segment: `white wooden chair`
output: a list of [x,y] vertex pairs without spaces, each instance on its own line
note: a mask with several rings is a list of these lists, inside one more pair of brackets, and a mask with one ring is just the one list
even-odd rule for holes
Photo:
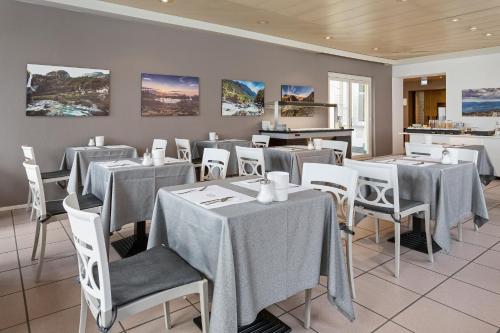
[[191,143],[189,139],[185,139],[175,138],[177,153],[177,155],[178,159],[188,161],[192,163],[197,167],[201,167],[201,160],[193,160],[192,156]]
[[227,170],[230,153],[229,151],[223,149],[209,148],[205,148],[203,154],[201,170],[200,175],[200,181],[220,179],[225,179],[226,177]]
[[399,277],[400,255],[400,223],[402,218],[421,212],[424,212],[426,237],[429,260],[433,262],[432,240],[430,230],[430,209],[429,204],[410,200],[400,199],[399,193],[397,165],[352,160],[344,159],[344,166],[356,170],[359,175],[356,196],[355,207],[355,211],[361,214],[375,217],[376,242],[379,243],[379,219],[383,219],[394,223],[395,229],[395,277]]
[[[469,162],[473,163],[477,166],[478,159],[479,153],[477,150],[468,149],[456,148],[447,148],[447,150],[456,152],[458,160],[461,161]],[[457,226],[458,230],[458,239],[461,243],[463,240],[463,225],[460,221]],[[479,229],[475,223],[474,226],[474,230],[477,231]]]
[[269,146],[269,144],[270,136],[264,135],[252,135],[252,146],[255,148],[264,148]]
[[131,257],[109,263],[104,238],[100,217],[96,214],[81,211],[75,194],[70,194],[64,201],[63,205],[68,215],[78,259],[79,277],[81,289],[81,304],[79,332],[84,333],[86,329],[87,313],[89,307],[99,327],[110,329],[115,322],[160,304],[164,306],[166,330],[172,328],[168,301],[197,292],[200,296],[203,333],[208,332],[208,291],[206,279],[172,250],[165,246],[158,246]]
[[335,156],[335,163],[338,165],[343,165],[343,162],[346,157],[348,146],[348,142],[344,141],[336,140],[322,140],[322,148],[325,148],[334,150]]
[[[44,189],[40,171],[37,165],[24,162],[23,165],[25,168],[33,200],[33,209],[36,213],[36,228],[31,260],[34,261],[38,250],[38,244],[40,248],[39,258],[36,275],[36,281],[40,280],[41,275],[44,262],[47,232],[47,225],[52,222],[66,218],[66,213],[63,207],[63,200],[58,200],[46,201]],[[99,210],[103,203],[91,193],[87,195],[77,197],[80,205],[84,209],[90,209]]]
[[[70,174],[70,170],[54,170],[56,171],[42,172],[41,173],[42,182],[46,184],[51,183],[57,183],[63,181],[68,181]],[[21,146],[23,152],[24,158],[24,162],[33,164],[37,164],[33,147],[29,146]],[[31,206],[31,219],[33,219],[34,211],[31,205],[32,201],[31,190],[28,190],[27,211]]]
[[438,159],[442,158],[443,147],[442,145],[430,144],[414,143],[406,142],[405,145],[406,156],[427,156],[431,158]]
[[167,140],[163,139],[154,139],[153,142],[152,147],[152,151],[156,149],[165,149],[166,151],[167,145]]
[[239,175],[242,176],[251,175],[255,175],[263,177],[265,172],[265,168],[264,153],[262,148],[255,148],[236,146],[236,152],[238,161]]
[[357,171],[342,166],[314,163],[304,163],[302,177],[302,186],[311,188],[332,194],[334,202],[336,203],[338,217],[341,222],[341,235],[346,243],[346,257],[352,297],[355,298],[355,292],[352,253],[352,241],[354,222],[354,205],[356,194],[358,174]]

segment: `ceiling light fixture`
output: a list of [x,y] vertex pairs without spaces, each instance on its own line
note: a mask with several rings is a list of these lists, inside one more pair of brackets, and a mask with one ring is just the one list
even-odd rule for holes
[[374,46],[373,51],[377,51],[380,49],[377,47],[375,47]]
[[476,31],[478,28],[476,26],[472,26],[468,29],[471,31]]
[[324,38],[327,40],[331,40],[332,38],[332,36],[325,36]]
[[422,86],[426,86],[428,84],[428,80],[427,77],[422,77],[421,80],[421,84]]
[[486,33],[485,35],[486,37],[490,37],[494,34],[490,33]]
[[164,3],[168,3],[171,1],[169,0],[160,0],[160,2]]
[[263,25],[271,23],[267,20],[261,20],[257,21],[258,24],[262,24]]
[[461,19],[457,18],[454,18],[453,17],[452,22],[457,22]]

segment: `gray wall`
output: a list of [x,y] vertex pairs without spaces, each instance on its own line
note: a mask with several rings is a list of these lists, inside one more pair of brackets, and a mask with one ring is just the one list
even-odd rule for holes
[[[220,101],[221,78],[261,80],[266,84],[265,98],[267,102],[280,98],[280,84],[314,85],[317,101],[326,102],[328,98],[327,83],[328,71],[373,77],[374,90],[375,154],[391,154],[391,66],[313,53],[214,33],[129,21],[26,4],[7,0],[0,3],[0,207],[24,203],[27,191],[20,144],[34,145],[42,170],[57,168],[65,147],[86,144],[90,136],[105,135],[108,144],[128,144],[143,149],[151,144],[153,137],[162,137],[172,141],[175,136],[194,139],[207,137],[209,131],[216,131],[223,137],[248,137],[257,131],[262,117],[222,117]],[[28,63],[111,69],[111,116],[90,119],[25,117],[25,72]],[[197,117],[174,117],[140,118],[140,76],[141,72],[200,76],[201,115]],[[315,127],[327,125],[324,117],[310,118],[288,118],[286,124],[297,127]],[[174,146],[170,144],[169,153],[173,153]],[[264,118],[272,118],[267,113]]]

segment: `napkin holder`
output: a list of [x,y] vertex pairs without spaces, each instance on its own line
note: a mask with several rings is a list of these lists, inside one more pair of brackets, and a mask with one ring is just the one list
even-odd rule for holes
[[153,149],[152,152],[153,165],[156,166],[161,166],[165,164],[165,149]]
[[209,141],[215,141],[217,140],[217,136],[216,132],[209,132]]
[[101,147],[104,146],[104,136],[96,136],[95,139],[95,144],[97,147]]
[[324,140],[320,139],[314,139],[313,141],[313,145],[315,150],[321,150],[322,148],[322,141]]
[[268,179],[271,180],[274,189],[274,193],[273,200],[278,202],[287,201],[288,199],[289,177],[289,173],[285,172],[278,171],[268,172]]

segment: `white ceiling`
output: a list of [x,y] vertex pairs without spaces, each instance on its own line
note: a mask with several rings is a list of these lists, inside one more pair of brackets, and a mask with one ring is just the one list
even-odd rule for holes
[[[26,0],[32,2],[53,5],[63,5],[104,11],[110,13],[114,10],[130,13],[135,10],[143,16],[171,18],[163,21],[167,23],[173,23],[171,15],[217,25],[219,27],[228,27],[227,33],[255,39],[266,40],[265,36],[269,37],[269,41],[292,46],[310,49],[316,51],[375,61],[391,63],[404,59],[500,46],[500,0],[318,0],[172,0],[166,4],[158,0],[75,0],[71,1],[53,0]],[[206,30],[221,32],[225,29],[211,29],[209,25]],[[471,27],[476,27],[476,31],[471,31]]]

